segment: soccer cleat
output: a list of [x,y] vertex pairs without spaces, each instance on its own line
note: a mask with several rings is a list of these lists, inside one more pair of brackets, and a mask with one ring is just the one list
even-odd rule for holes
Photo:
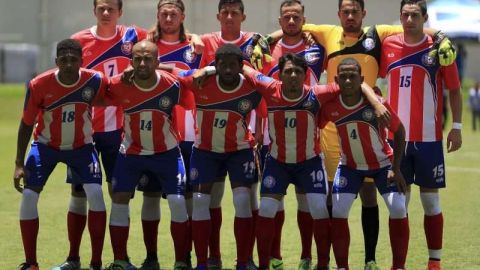
[[175,262],[173,269],[174,270],[185,270],[192,269],[184,262]]
[[186,263],[188,268],[186,269],[192,269],[191,254],[191,252],[188,252],[186,258]]
[[311,259],[309,258],[304,258],[302,259],[301,259],[298,266],[298,270],[311,270],[311,264],[312,266]]
[[26,263],[23,263],[18,266],[18,270],[39,270],[39,267],[36,265],[29,264],[25,262]]
[[320,267],[317,265],[312,269],[317,270],[330,270],[330,267],[329,266],[321,267]]
[[154,260],[150,259],[146,258],[139,269],[138,267],[138,270],[160,270],[160,265],[158,261],[159,260]]
[[67,258],[67,259],[65,262],[58,266],[53,268],[52,270],[79,270],[81,269],[81,265],[79,260],[72,260],[69,258]]
[[430,260],[429,261],[427,266],[427,270],[441,270],[441,268],[440,261]]
[[238,264],[235,268],[235,270],[247,270],[246,266],[238,266]]
[[137,270],[137,268],[131,264],[131,263],[125,260],[115,260],[115,261],[105,268],[105,270]]
[[281,259],[271,258],[269,264],[269,270],[283,270],[283,261]]
[[100,266],[102,265],[90,265],[89,270],[102,270],[104,269]]
[[193,270],[211,270],[208,268],[204,265],[197,265],[197,267]]
[[375,261],[372,260],[372,261],[367,262],[364,268],[364,270],[380,270],[380,269],[377,265]]
[[246,265],[246,269],[249,270],[258,270],[258,268],[255,264],[255,263],[252,258],[250,258],[247,263]]
[[206,269],[211,270],[222,270],[222,260],[218,258],[213,257],[209,257],[207,261],[208,268]]

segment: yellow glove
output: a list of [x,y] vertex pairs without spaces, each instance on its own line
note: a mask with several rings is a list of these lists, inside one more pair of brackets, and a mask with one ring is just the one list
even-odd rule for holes
[[457,54],[455,49],[451,42],[445,34],[439,31],[433,35],[434,43],[432,49],[429,54],[430,57],[438,57],[440,65],[444,66],[448,66],[454,63],[456,59]]
[[267,63],[271,62],[272,59],[269,44],[271,40],[270,36],[268,36],[264,37],[259,34],[255,34],[252,38],[252,43],[253,49],[252,53],[250,57],[250,62],[255,69],[261,71],[263,68],[263,61],[267,62]]

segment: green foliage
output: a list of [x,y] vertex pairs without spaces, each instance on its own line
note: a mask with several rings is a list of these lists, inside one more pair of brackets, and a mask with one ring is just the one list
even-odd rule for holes
[[[441,200],[445,219],[443,269],[451,269],[480,270],[480,258],[477,253],[480,248],[480,209],[478,201],[480,167],[478,165],[480,144],[479,133],[472,133],[468,108],[464,105],[464,116],[463,147],[459,152],[446,154],[447,189],[441,191]],[[2,158],[0,165],[1,186],[0,209],[0,269],[14,269],[24,258],[18,220],[18,213],[21,195],[14,190],[12,178],[15,158],[17,130],[22,111],[24,90],[22,85],[2,85],[0,89],[0,151]],[[66,228],[66,215],[68,207],[70,188],[65,182],[65,165],[59,165],[52,175],[41,196],[39,204],[40,228],[38,243],[38,255],[40,266],[44,269],[50,269],[64,260],[68,252],[68,244]],[[417,188],[413,188],[412,199],[409,209],[410,227],[411,233],[407,269],[425,269],[428,257],[423,230],[423,212]],[[293,189],[290,189],[285,201],[286,209],[286,219],[283,232],[282,247],[285,269],[296,269],[300,254],[300,240],[296,223],[296,203]],[[228,183],[223,202],[222,255],[225,268],[232,268],[235,263],[235,244],[233,234],[233,209],[231,195]],[[129,243],[129,254],[134,264],[139,265],[145,256],[141,230],[140,212],[142,195],[137,193],[131,204],[131,225]],[[357,199],[351,212],[350,224],[351,232],[350,263],[353,269],[360,269],[363,265],[363,239],[360,220],[360,203]],[[173,245],[170,237],[169,224],[169,211],[166,201],[162,200],[162,219],[159,231],[159,249],[160,261],[164,269],[171,269],[173,262]],[[388,234],[388,216],[386,208],[379,196],[381,215],[381,229],[379,243],[377,250],[377,260],[382,269],[390,269],[391,255]],[[81,249],[83,267],[87,266],[90,258],[89,237],[86,229]],[[112,252],[107,229],[103,260],[105,264],[112,261]],[[104,185],[105,197],[109,209],[110,202]]]

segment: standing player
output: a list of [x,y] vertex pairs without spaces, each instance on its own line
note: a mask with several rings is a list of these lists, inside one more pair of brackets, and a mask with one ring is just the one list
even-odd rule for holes
[[377,188],[384,199],[390,214],[389,224],[391,245],[393,261],[391,270],[403,270],[405,266],[409,237],[408,219],[406,214],[405,193],[406,187],[405,180],[400,171],[400,166],[405,146],[405,131],[397,115],[393,113],[388,128],[394,135],[394,151],[387,142],[387,129],[378,123],[374,116],[372,107],[363,98],[359,87],[363,81],[360,64],[352,58],[346,58],[339,63],[336,79],[341,91],[341,95],[333,101],[326,104],[322,113],[322,119],[323,125],[328,121],[334,122],[337,128],[342,152],[340,163],[335,176],[332,193],[332,243],[338,269],[348,269],[348,258],[350,239],[348,220],[349,211],[366,176],[373,178]]
[[442,250],[443,218],[440,203],[438,190],[445,187],[445,168],[442,144],[442,132],[443,82],[449,90],[449,97],[453,123],[447,138],[447,152],[457,151],[461,146],[462,140],[461,133],[462,101],[458,71],[455,63],[448,66],[441,66],[438,59],[430,57],[428,53],[431,49],[433,42],[431,38],[423,33],[423,26],[428,18],[426,1],[420,0],[402,0],[400,18],[405,33],[386,38],[382,48],[382,56],[381,75],[388,79],[388,99],[394,111],[398,114],[406,129],[406,149],[401,168],[408,184],[414,183],[420,187],[420,196],[424,211],[424,226],[429,254],[428,270],[439,270]]
[[[346,58],[354,58],[359,62],[364,72],[365,82],[374,88],[378,74],[381,52],[381,44],[386,37],[403,31],[402,26],[381,25],[362,27],[363,20],[366,15],[364,0],[338,0],[338,16],[342,26],[328,25],[317,25],[307,24],[303,26],[303,31],[308,31],[315,37],[316,41],[326,49],[328,59],[327,66],[327,82],[333,82],[336,74],[338,62]],[[364,235],[365,257],[365,270],[378,270],[375,254],[379,231],[379,214],[375,187],[371,178],[367,178],[359,191],[362,202],[362,226]],[[340,151],[335,126],[328,123],[322,131],[321,142],[325,156],[327,172],[331,186],[340,157]],[[448,39],[439,44],[444,56],[441,60],[443,65],[451,64],[455,59],[455,54]],[[433,34],[432,28],[425,31]]]
[[[39,222],[37,206],[40,192],[57,163],[62,162],[70,166],[71,171],[82,177],[76,179],[73,183],[83,186],[89,205],[88,222],[92,246],[91,270],[101,269],[102,263],[101,259],[105,232],[106,214],[101,185],[101,171],[97,155],[92,143],[91,120],[90,111],[93,101],[102,95],[107,85],[107,81],[101,73],[81,68],[82,62],[82,46],[76,41],[69,38],[58,43],[55,62],[58,68],[48,71],[36,77],[30,81],[27,91],[24,110],[18,133],[17,154],[15,162],[14,183],[17,190],[22,193],[22,201],[20,209],[20,225],[26,258],[26,262],[20,265],[19,270],[39,270],[36,255],[36,245],[39,226]],[[34,139],[25,163],[24,161],[25,153],[33,129]],[[24,186],[20,185],[20,178],[24,178]]]
[[[185,18],[185,7],[182,0],[159,0],[157,7],[157,24],[149,33],[149,39],[157,44],[158,50],[160,63],[184,70],[197,69],[202,55],[193,54],[183,23]],[[185,166],[185,171],[189,172],[190,157],[195,136],[195,110],[186,110],[181,106],[175,106],[172,113],[173,119],[173,125],[179,137],[179,144]],[[143,264],[141,269],[155,269],[158,264],[157,255],[157,237],[152,237],[157,235],[158,227],[160,216],[160,210],[153,212],[158,214],[158,215],[142,217],[142,224],[144,228],[144,232],[151,231],[151,235],[144,235],[147,252],[147,257]],[[188,172],[186,175],[186,191],[187,211],[191,219],[192,207],[190,178]],[[151,201],[150,206],[159,207],[159,195],[146,197],[152,193],[144,193],[144,201],[147,200]],[[191,246],[191,232],[189,229],[188,238],[187,255],[190,256]],[[142,212],[152,212],[147,209],[145,202],[142,208]],[[156,230],[145,230],[149,227],[153,227]],[[189,257],[186,264],[190,264]]]
[[[295,0],[284,0],[280,5],[280,14],[278,21],[283,33],[283,38],[272,44],[270,48],[272,59],[263,63],[262,73],[279,80],[279,59],[287,53],[294,53],[304,58],[308,66],[304,83],[312,86],[319,83],[318,82],[325,65],[325,52],[323,47],[317,45],[307,46],[303,38],[302,29],[306,19],[304,15],[304,7],[301,1]],[[296,185],[296,196],[298,205],[297,212],[297,221],[302,243],[301,259],[298,268],[300,270],[311,269],[311,250],[313,231],[313,220],[309,208],[305,192],[302,190],[300,185]],[[272,246],[272,251],[270,255],[273,261],[272,265],[282,265],[280,248],[281,244],[281,233],[285,216],[283,204],[283,199],[275,216],[275,235]],[[267,127],[264,133],[263,148],[268,149],[270,140]],[[326,256],[318,254],[318,257]]]
[[[120,76],[113,77],[106,96],[107,101],[123,108],[125,121],[124,125],[125,135],[116,162],[112,180],[113,190],[110,220],[110,233],[112,246],[114,254],[114,261],[108,269],[136,269],[128,262],[127,253],[127,245],[129,226],[129,215],[128,204],[142,175],[146,174],[154,176],[149,180],[158,181],[168,201],[171,214],[171,222],[170,226],[175,250],[175,270],[187,269],[185,262],[185,247],[188,223],[184,194],[185,184],[185,172],[182,157],[178,148],[177,137],[170,119],[174,106],[180,102],[188,105],[187,91],[179,84],[175,77],[165,72],[154,70],[158,65],[158,48],[151,41],[141,41],[133,46],[132,65],[134,69],[133,85],[126,85],[120,81]],[[154,269],[145,267],[143,269]]]
[[[200,67],[211,66],[215,66],[215,56],[217,49],[226,44],[236,44],[242,51],[245,64],[249,64],[249,60],[252,49],[252,39],[254,33],[241,31],[241,24],[246,18],[244,11],[244,5],[242,0],[219,0],[217,19],[220,23],[220,31],[206,34],[201,37],[205,46],[200,65]],[[211,199],[210,212],[212,228],[209,244],[209,269],[222,269],[222,265],[220,249],[220,231],[222,220],[221,201],[223,197],[226,173],[224,168],[219,173],[216,178],[211,193]],[[254,220],[258,213],[257,188],[258,183],[254,182],[251,188],[251,199],[252,215]],[[254,266],[251,260],[255,235],[254,236],[253,226],[250,238],[251,243],[249,248],[250,258],[249,265]],[[249,126],[255,129],[255,112],[249,116],[252,121]]]
[[[97,21],[96,25],[72,35],[73,39],[78,40],[82,46],[83,62],[82,67],[96,70],[101,72],[107,77],[111,77],[120,73],[130,64],[132,45],[146,37],[146,31],[133,26],[116,25],[122,14],[123,0],[93,0],[94,7],[93,11]],[[95,147],[101,159],[105,172],[109,193],[111,193],[111,183],[113,169],[120,145],[122,134],[123,116],[121,110],[115,106],[99,107],[94,106],[92,111],[93,123],[93,138],[95,142]],[[79,250],[86,221],[86,203],[85,194],[80,186],[72,185],[72,194],[67,219],[67,223],[70,246],[69,254],[65,262],[54,270],[80,270],[80,264]],[[67,175],[68,182],[78,181],[78,175],[72,173]]]

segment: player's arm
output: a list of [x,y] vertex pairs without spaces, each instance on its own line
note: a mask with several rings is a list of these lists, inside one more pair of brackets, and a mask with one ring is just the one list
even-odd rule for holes
[[448,134],[447,139],[447,152],[453,152],[461,148],[462,144],[461,126],[462,120],[462,96],[461,89],[457,89],[449,91],[449,100],[452,116],[453,123],[452,128]]
[[243,65],[243,74],[248,82],[254,86],[256,91],[260,93],[264,97],[268,97],[272,95],[277,91],[278,87],[281,82],[265,75],[258,71],[246,65]]
[[380,124],[384,126],[388,126],[391,118],[391,114],[387,108],[381,103],[378,97],[370,86],[364,82],[363,82],[361,86],[361,90],[363,94],[375,110],[375,115],[376,113],[377,120]]
[[393,160],[392,169],[389,173],[388,176],[389,181],[395,183],[399,192],[404,193],[406,192],[406,182],[401,171],[401,163],[402,159],[405,149],[405,130],[403,126],[399,120],[398,122],[398,126],[395,131],[393,141],[394,141],[393,150],[394,156]]
[[24,185],[20,183],[20,179],[24,179],[25,175],[24,168],[24,160],[26,152],[27,147],[34,128],[34,124],[26,124],[22,119],[18,130],[17,141],[17,147],[15,163],[14,177],[14,187],[18,192],[22,193]]

